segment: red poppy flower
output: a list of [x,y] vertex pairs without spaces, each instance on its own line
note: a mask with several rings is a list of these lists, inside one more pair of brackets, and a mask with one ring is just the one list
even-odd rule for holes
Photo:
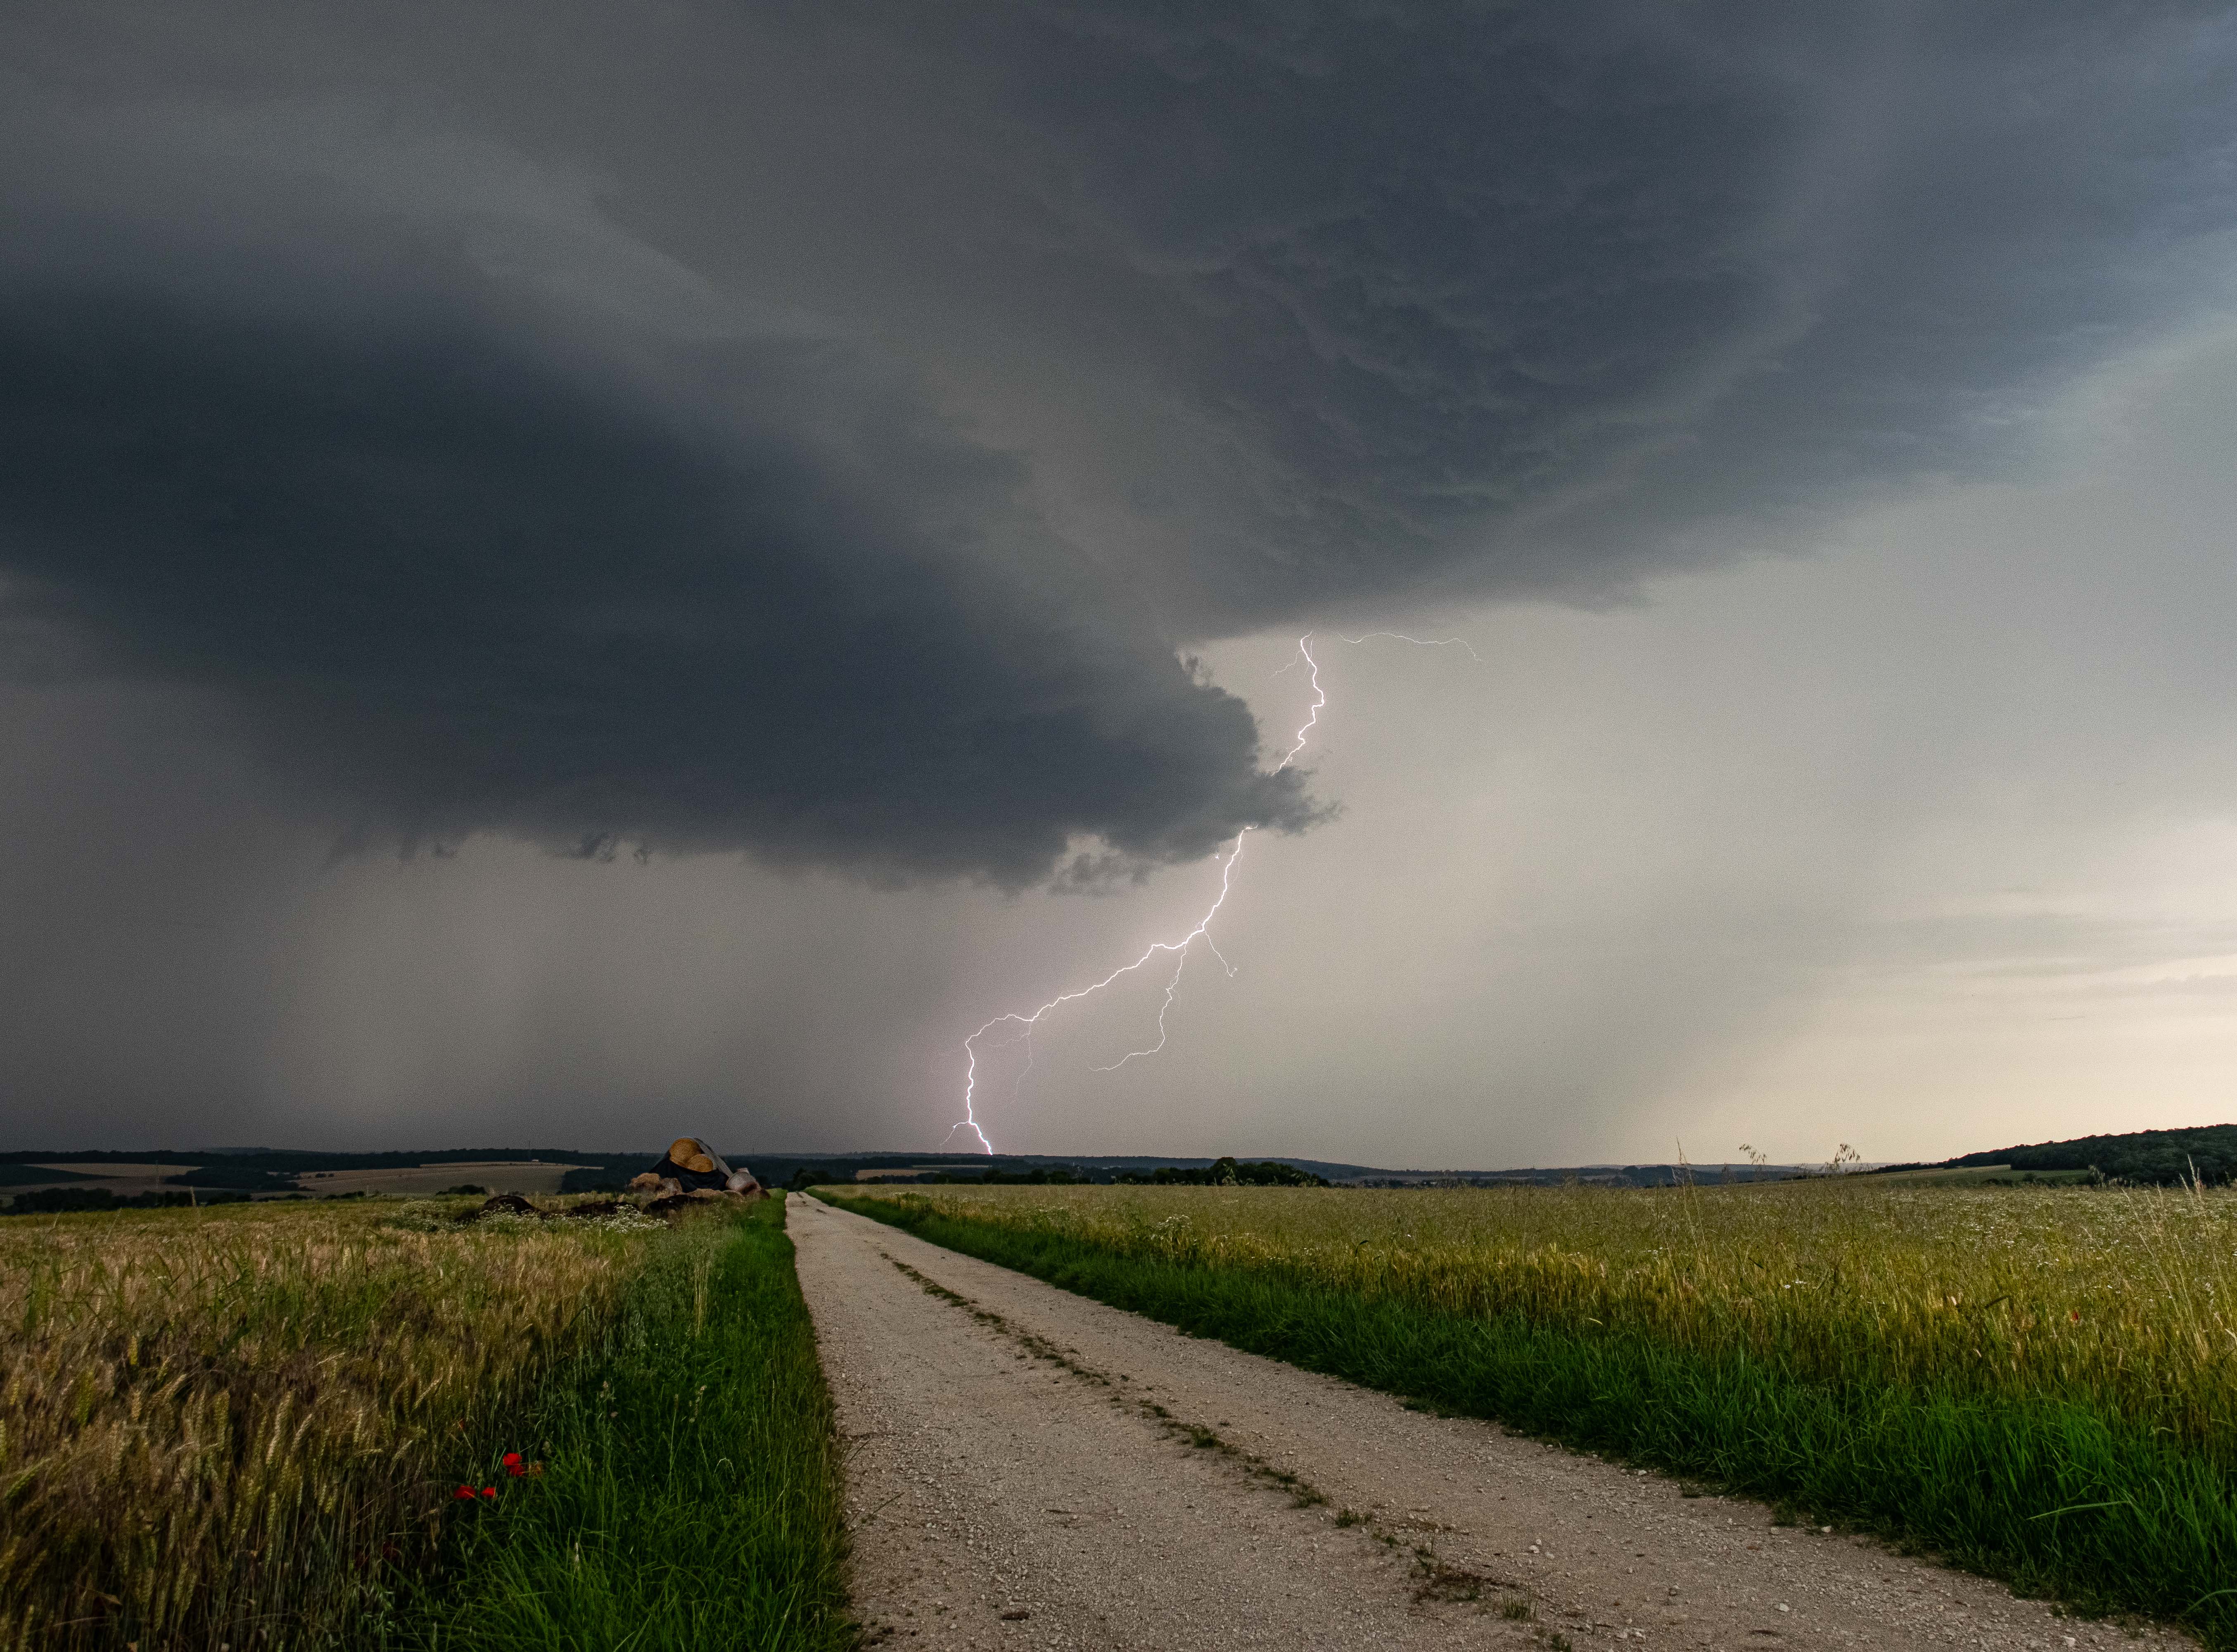
[[470,1501],[474,1499],[476,1493],[471,1486],[462,1484],[458,1487],[453,1494],[454,1500]]
[[502,1458],[503,1464],[509,1475],[517,1477],[523,1476],[526,1471],[521,1453],[507,1452]]
[[482,1489],[481,1496],[486,1499],[494,1499],[497,1494],[496,1487],[492,1486],[487,1486]]

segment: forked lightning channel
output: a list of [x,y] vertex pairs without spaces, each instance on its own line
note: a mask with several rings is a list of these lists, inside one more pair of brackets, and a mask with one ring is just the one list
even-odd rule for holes
[[[1064,1006],[1092,996],[1166,954],[1173,957],[1174,966],[1158,1012],[1156,1043],[1130,1051],[1114,1062],[1090,1069],[1099,1073],[1113,1072],[1136,1058],[1161,1053],[1166,1042],[1165,1016],[1174,1000],[1191,948],[1201,939],[1231,979],[1236,972],[1211,940],[1210,928],[1231,889],[1235,868],[1253,825],[1239,830],[1224,859],[1218,893],[1192,928],[1177,940],[1154,942],[1139,956],[1091,984],[1053,998],[1028,1014],[1012,1012],[990,1019],[966,1039],[967,1080],[963,1100],[965,1117],[951,1128],[948,1140],[968,1129],[988,1155],[995,1151],[975,1115],[977,1064],[980,1041],[997,1028],[1014,1028],[1013,1036],[998,1041],[997,1047],[1020,1041],[1026,1043],[1027,1071],[1031,1067],[1033,1031],[1045,1015]],[[1314,634],[1310,631],[1298,641],[1297,651],[1310,674],[1312,698],[1305,721],[1297,731],[1291,746],[1270,772],[1277,774],[1287,769],[1303,751],[1327,701],[1310,646]],[[1460,638],[1422,638],[1382,631],[1354,637],[1337,635],[1338,640],[1355,645],[1382,638],[1422,646],[1461,646],[1476,659],[1475,651]]]

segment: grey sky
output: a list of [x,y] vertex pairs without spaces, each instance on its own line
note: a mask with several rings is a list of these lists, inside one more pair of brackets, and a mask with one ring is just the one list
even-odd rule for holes
[[[931,1145],[952,1123],[961,1034],[1187,929],[1235,830],[1261,823],[1218,937],[1238,974],[1193,957],[1163,1054],[1099,1077],[1156,1014],[1150,981],[1046,1026],[1024,1080],[995,1061],[989,1128],[1020,1150],[1259,1151],[1475,1163],[1858,1146],[1884,1157],[2215,1113],[2227,943],[2228,348],[2237,26],[2227,6],[1749,7],[909,7],[607,8],[16,8],[0,108],[0,668],[9,986],[0,1107],[24,1140],[609,1140],[692,1127],[741,1145]],[[1478,654],[1323,642],[1331,704],[1299,772],[1264,773],[1301,705],[1295,636],[1348,627],[1467,636]]]

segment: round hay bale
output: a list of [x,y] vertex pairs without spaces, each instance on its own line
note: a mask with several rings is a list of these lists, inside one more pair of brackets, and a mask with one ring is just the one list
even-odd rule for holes
[[730,1166],[701,1138],[680,1138],[671,1143],[667,1158],[653,1168],[652,1174],[674,1180],[685,1192],[699,1187],[723,1188],[730,1173]]

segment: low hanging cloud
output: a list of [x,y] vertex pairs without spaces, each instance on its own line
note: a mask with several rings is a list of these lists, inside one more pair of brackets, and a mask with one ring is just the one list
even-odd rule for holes
[[442,843],[494,830],[584,853],[729,849],[887,875],[1044,878],[1092,844],[1134,867],[1200,856],[1244,826],[1310,823],[1303,777],[1270,775],[1250,711],[1183,663],[1191,640],[1453,597],[1607,598],[1646,575],[1806,542],[1828,513],[1930,478],[2009,472],[2038,439],[2034,410],[2075,373],[2218,301],[2230,222],[2233,32],[2225,6],[1986,5],[1942,17],[1885,7],[1066,5],[937,8],[838,0],[802,8],[471,8],[443,31],[379,7],[344,37],[280,10],[91,30],[83,5],[23,10],[5,171],[11,248],[0,274],[0,561],[15,669],[135,674],[220,690],[301,793],[369,841]]
[[1246,825],[1299,826],[1312,811],[1298,776],[1257,772],[1256,728],[1241,702],[1199,681],[1152,633],[1078,591],[1066,552],[1017,504],[1015,465],[969,446],[828,344],[795,339],[724,340],[638,375],[469,301],[470,280],[366,294],[280,281],[263,265],[254,305],[108,281],[0,283],[0,491],[9,518],[10,609],[19,627],[77,639],[87,668],[204,684],[235,696],[282,769],[367,840],[440,845],[480,829],[518,834],[579,854],[747,848],[771,858],[1024,882],[1043,876],[1084,836],[1132,863],[1197,857]]

